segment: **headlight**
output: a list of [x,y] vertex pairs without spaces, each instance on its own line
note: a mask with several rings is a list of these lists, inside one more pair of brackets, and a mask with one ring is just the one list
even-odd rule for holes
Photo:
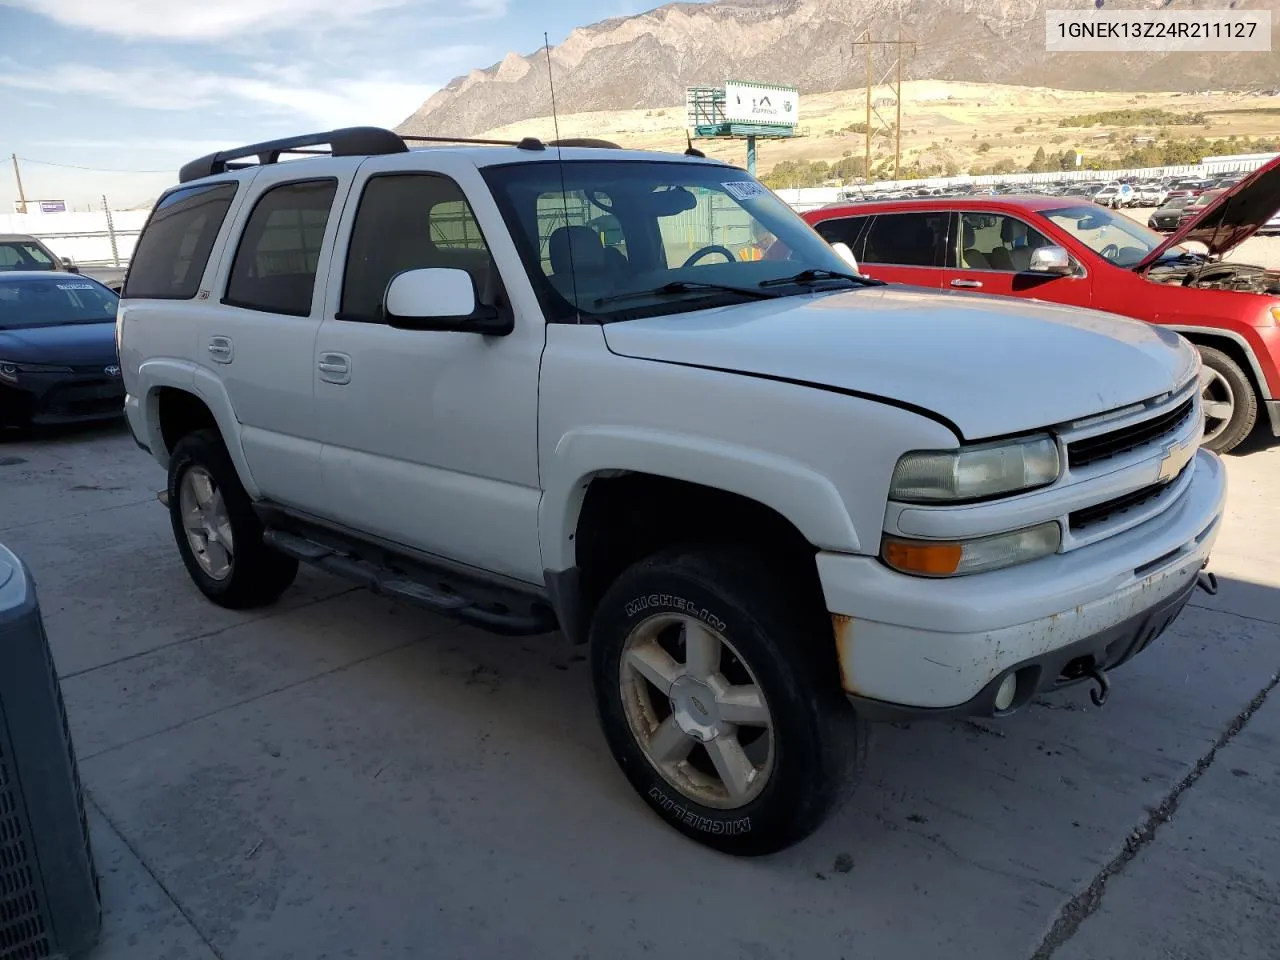
[[940,502],[978,499],[1047,485],[1058,478],[1061,466],[1056,442],[1051,436],[1043,435],[1026,439],[971,446],[955,451],[921,451],[908,453],[901,457],[894,470],[889,497],[894,500],[912,502]]
[[918,576],[945,577],[987,572],[1023,563],[1056,553],[1061,543],[1061,528],[1055,520],[1029,528],[984,538],[961,541],[927,541],[885,537],[882,547],[882,557],[886,564],[898,571]]
[[0,360],[0,379],[10,382],[17,382],[20,373],[68,373],[72,372],[71,368],[63,366],[19,363]]

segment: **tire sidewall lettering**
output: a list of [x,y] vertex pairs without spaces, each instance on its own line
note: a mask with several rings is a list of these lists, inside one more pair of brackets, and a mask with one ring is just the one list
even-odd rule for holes
[[699,604],[677,595],[662,593],[651,593],[632,599],[625,604],[625,612],[628,617],[634,617],[650,610],[659,610],[668,609],[678,611],[707,624],[723,634],[727,630],[727,624],[713,613]]
[[750,832],[752,828],[751,817],[720,818],[707,816],[690,807],[680,800],[672,798],[656,785],[649,788],[648,795],[658,809],[672,820],[706,833],[713,835],[742,835]]

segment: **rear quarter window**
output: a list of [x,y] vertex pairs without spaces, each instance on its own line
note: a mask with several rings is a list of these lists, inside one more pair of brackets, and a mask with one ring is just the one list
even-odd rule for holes
[[122,296],[131,299],[162,299],[183,300],[195,297],[215,242],[237,189],[236,182],[226,181],[175,190],[161,198],[142,233],[132,258]]

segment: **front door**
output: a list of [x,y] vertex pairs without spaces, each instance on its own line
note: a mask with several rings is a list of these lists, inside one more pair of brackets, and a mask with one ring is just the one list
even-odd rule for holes
[[976,293],[1029,298],[1076,306],[1089,306],[1091,301],[1091,282],[1082,267],[1075,274],[1068,276],[1033,273],[1028,270],[1032,251],[1038,247],[1052,245],[1051,241],[1020,218],[1008,214],[977,211],[961,211],[942,285],[945,290],[961,294]]
[[[540,496],[537,451],[538,377],[546,327],[530,292],[512,304],[490,251],[489,237],[504,245],[503,262],[519,262],[499,213],[473,164],[439,150],[369,159],[361,169],[343,218],[339,248],[326,297],[325,315],[312,354],[317,429],[322,433],[321,467],[326,493],[325,517],[368,535],[528,582],[542,582],[537,523]],[[514,310],[515,330],[506,336],[396,329],[386,324],[382,306],[389,281],[401,271],[429,267],[458,268],[471,273],[479,301]]]

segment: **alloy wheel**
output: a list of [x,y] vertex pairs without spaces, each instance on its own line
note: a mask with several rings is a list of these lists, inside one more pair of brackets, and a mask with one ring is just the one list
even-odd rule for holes
[[1202,367],[1201,376],[1201,402],[1205,425],[1202,443],[1210,443],[1222,434],[1230,423],[1235,411],[1235,395],[1229,383],[1223,375],[1208,365]]
[[774,765],[774,724],[763,691],[749,667],[727,639],[708,624],[689,616],[663,613],[639,624],[624,642],[619,671],[622,700],[631,733],[650,764],[674,788],[686,798],[709,807],[731,809],[742,807],[757,797],[767,784]]
[[230,574],[234,557],[234,544],[230,520],[222,494],[208,471],[199,466],[192,466],[182,477],[179,493],[179,504],[183,525],[191,551],[203,572],[215,580],[223,580]]

